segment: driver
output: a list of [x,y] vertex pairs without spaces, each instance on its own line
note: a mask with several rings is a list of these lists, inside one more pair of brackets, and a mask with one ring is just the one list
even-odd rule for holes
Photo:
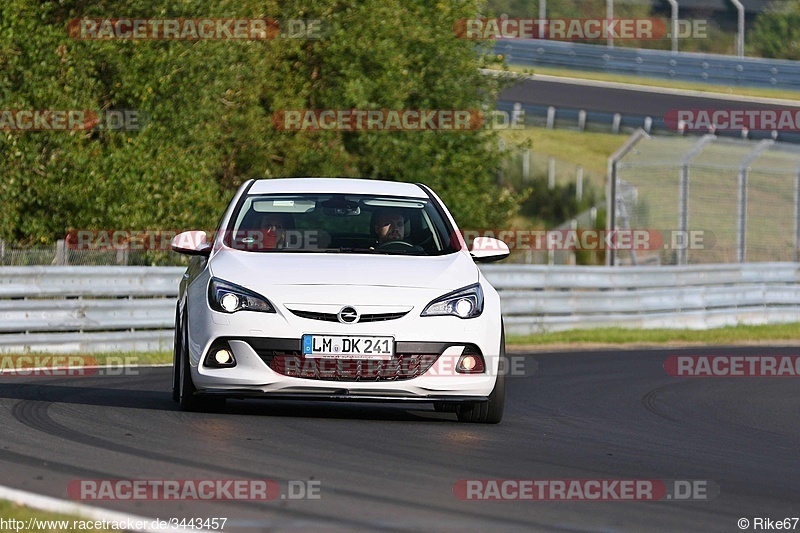
[[405,220],[402,213],[398,210],[394,209],[386,209],[377,212],[373,220],[373,232],[377,238],[379,245],[394,241],[403,241],[405,234]]
[[265,250],[284,248],[286,241],[286,230],[290,225],[289,216],[281,213],[267,213],[259,220],[258,229],[261,234],[261,244]]

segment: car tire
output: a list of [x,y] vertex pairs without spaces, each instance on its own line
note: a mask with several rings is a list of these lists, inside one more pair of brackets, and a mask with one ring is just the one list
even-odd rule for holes
[[196,395],[197,391],[192,381],[188,349],[188,334],[185,319],[181,327],[181,338],[179,358],[180,358],[179,373],[179,384],[178,388],[179,394],[179,402],[181,410],[192,412],[219,412],[224,411],[226,400],[224,397],[215,397]]
[[181,336],[182,330],[179,318],[179,310],[176,309],[174,336],[172,379],[173,383],[172,392],[172,398],[174,402],[180,402],[180,367],[181,345]]
[[494,388],[485,402],[473,402],[460,404],[456,412],[459,421],[464,422],[476,423],[497,424],[502,420],[504,410],[505,396],[505,371],[508,367],[505,352],[505,343],[504,328],[501,326],[500,360],[498,373]]

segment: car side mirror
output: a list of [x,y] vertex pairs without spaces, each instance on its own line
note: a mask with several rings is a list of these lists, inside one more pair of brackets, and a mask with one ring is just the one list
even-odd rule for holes
[[171,240],[171,249],[176,252],[187,255],[193,255],[206,256],[210,255],[212,247],[207,241],[207,237],[205,231],[194,230],[179,233]]
[[501,240],[489,237],[476,237],[471,245],[470,253],[474,261],[479,263],[486,262],[492,262],[502,260],[508,257],[510,253],[509,248],[506,243]]

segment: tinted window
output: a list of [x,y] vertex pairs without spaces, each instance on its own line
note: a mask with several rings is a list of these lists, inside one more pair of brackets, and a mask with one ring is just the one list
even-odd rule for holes
[[397,254],[408,255],[441,255],[455,252],[451,238],[452,230],[432,204],[426,199],[356,195],[323,194],[319,195],[249,195],[233,217],[226,243],[235,248],[255,252],[315,252]]

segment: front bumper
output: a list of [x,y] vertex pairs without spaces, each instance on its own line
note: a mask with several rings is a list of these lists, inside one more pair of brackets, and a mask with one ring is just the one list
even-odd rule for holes
[[410,397],[406,396],[355,393],[351,394],[348,389],[341,389],[328,391],[324,390],[316,390],[311,392],[299,391],[294,391],[275,393],[265,393],[248,389],[206,389],[201,394],[209,396],[221,396],[234,399],[260,399],[306,401],[338,401],[349,402],[356,401],[386,403],[428,403],[432,402],[465,403],[485,402],[489,400],[488,396],[477,396],[435,395]]
[[[228,346],[233,353],[237,365],[227,368],[212,368],[203,364],[208,355],[208,351],[201,357],[198,365],[192,367],[192,378],[199,393],[241,398],[257,397],[351,401],[355,400],[378,401],[485,401],[496,381],[497,356],[484,355],[476,344],[460,342],[396,342],[394,359],[386,361],[366,361],[319,359],[306,359],[302,356],[300,339],[253,337],[221,337],[209,343],[209,347]],[[456,372],[456,363],[463,353],[477,354],[485,361],[485,370],[481,373],[469,374]]]

